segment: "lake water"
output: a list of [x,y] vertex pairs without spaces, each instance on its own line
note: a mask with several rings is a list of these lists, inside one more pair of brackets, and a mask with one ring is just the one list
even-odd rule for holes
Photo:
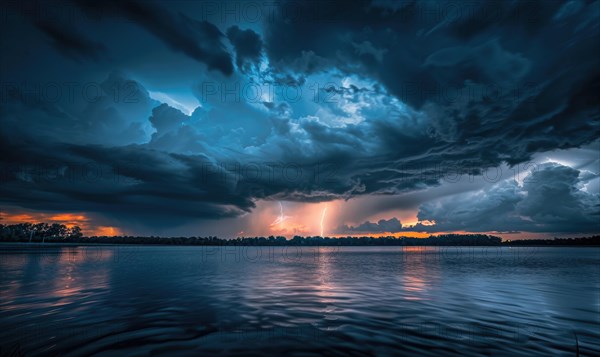
[[575,356],[578,345],[580,355],[600,355],[600,248],[471,247],[244,247],[124,246],[49,247],[35,250],[0,244],[0,337],[2,354],[21,353],[28,355],[249,355],[281,354],[290,355],[345,355],[476,356]]

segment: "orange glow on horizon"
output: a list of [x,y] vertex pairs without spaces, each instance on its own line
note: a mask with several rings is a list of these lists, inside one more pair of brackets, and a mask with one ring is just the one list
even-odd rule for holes
[[93,233],[88,234],[91,236],[118,236],[123,234],[121,230],[119,228],[110,226],[98,226]]
[[[433,235],[452,234],[485,234],[499,236],[504,240],[527,239],[547,239],[555,236],[560,238],[581,236],[576,234],[557,234],[551,236],[547,233],[517,232],[498,232],[494,231],[484,232],[454,231],[428,233],[409,230],[419,222],[424,226],[435,226],[435,222],[419,221],[414,218],[404,220],[403,227],[410,231],[377,233],[367,232],[334,233],[340,223],[348,219],[344,211],[348,202],[337,200],[328,202],[312,203],[265,201],[258,202],[256,208],[250,215],[248,226],[237,232],[237,236],[283,236],[290,238],[295,235],[302,236],[314,236],[323,235],[333,238],[337,238],[350,236],[357,237],[363,236],[376,238],[389,236],[398,237],[426,238]],[[0,213],[0,223],[6,225],[24,223],[56,223],[63,224],[69,228],[79,226],[85,236],[115,236],[135,233],[128,232],[117,226],[103,224],[96,221],[94,217],[84,212],[66,213],[49,213],[28,211],[19,209],[11,210],[3,209]],[[379,219],[388,219],[399,215],[393,213],[386,215],[378,215],[370,218],[369,222],[375,222]],[[361,222],[348,222],[352,226],[357,226]],[[216,234],[227,239],[228,235]],[[410,211],[403,214],[408,218]]]
[[378,233],[369,233],[367,232],[363,233],[341,234],[330,235],[330,237],[335,238],[345,237],[349,236],[354,237],[370,237],[374,238],[387,237],[403,237],[424,238],[428,237],[432,234],[428,233],[407,231],[405,232],[400,232],[392,233],[388,232]]
[[123,231],[117,227],[107,226],[97,226],[92,223],[92,219],[84,213],[65,213],[21,212],[12,213],[0,212],[0,223],[7,225],[13,224],[30,223],[36,224],[41,223],[46,223],[51,224],[55,223],[62,224],[69,228],[76,226],[80,227],[84,235],[89,236],[109,236],[122,235]]

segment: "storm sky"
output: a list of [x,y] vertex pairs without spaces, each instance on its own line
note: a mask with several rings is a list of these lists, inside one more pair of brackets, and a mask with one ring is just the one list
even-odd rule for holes
[[445,232],[484,232],[509,237],[543,237],[588,235],[600,232],[600,1],[501,1],[477,2],[407,1],[182,1],[7,1],[2,4],[0,74],[0,191],[1,223],[39,221],[78,224],[89,234],[186,235],[232,237],[240,235],[426,235]]

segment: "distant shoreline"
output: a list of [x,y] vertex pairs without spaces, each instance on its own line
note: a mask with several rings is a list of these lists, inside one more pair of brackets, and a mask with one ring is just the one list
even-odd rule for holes
[[84,236],[79,226],[68,227],[62,224],[32,223],[23,223],[12,225],[0,225],[0,243],[20,243],[24,247],[48,246],[56,244],[61,244],[67,246],[90,245],[150,245],[173,246],[297,246],[301,247],[322,246],[430,246],[508,246],[512,247],[523,246],[600,246],[600,235],[576,238],[503,240],[499,237],[485,234],[446,234],[432,235],[424,238],[385,236],[376,237],[362,236],[329,237],[313,236],[295,236],[290,239],[283,236],[270,236],[240,237],[228,239],[219,238],[215,236],[201,237],[197,236],[187,237],[127,236]]
[[448,247],[499,248],[508,247],[508,248],[531,247],[551,247],[562,248],[566,247],[579,248],[600,248],[600,244],[511,244],[489,245],[438,245],[385,245],[381,244],[359,245],[342,244],[338,245],[305,245],[283,244],[263,244],[259,245],[243,244],[238,245],[200,244],[180,244],[158,243],[123,243],[107,242],[103,243],[95,242],[43,242],[8,242],[4,241],[0,243],[0,251],[5,250],[48,248],[73,247],[86,246],[91,247],[96,246],[100,247],[117,246],[134,246],[177,247],[303,247],[307,248],[318,247],[410,247]]

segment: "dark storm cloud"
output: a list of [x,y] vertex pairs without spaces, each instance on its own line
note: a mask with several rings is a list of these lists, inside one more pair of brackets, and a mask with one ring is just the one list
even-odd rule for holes
[[49,22],[36,22],[36,26],[51,38],[54,45],[61,52],[76,59],[83,58],[96,60],[106,53],[106,47],[102,44],[88,39],[79,34],[73,29],[68,29],[55,23]]
[[402,231],[402,225],[400,221],[396,218],[391,218],[388,220],[382,219],[377,222],[371,222],[367,221],[357,226],[353,226],[343,225],[337,228],[336,232],[340,234],[365,233],[394,233]]
[[[0,106],[2,117],[1,127],[8,135],[35,138],[41,143],[48,142],[58,142],[113,145],[122,145],[146,141],[149,134],[148,118],[153,107],[161,104],[150,98],[147,91],[137,82],[125,78],[119,72],[113,72],[100,82],[92,82],[81,85],[75,90],[77,83],[73,83],[71,97],[67,87],[62,87],[57,83],[52,83],[51,89],[60,94],[56,96],[57,100],[50,100],[40,91],[28,91],[12,84],[5,89],[2,106]],[[88,91],[81,91],[81,86],[87,86]],[[119,98],[115,98],[115,93],[119,93]],[[61,100],[66,102],[71,105],[64,105]],[[81,93],[90,95],[80,96]]]
[[[328,19],[303,18],[291,20],[282,13],[269,23],[265,36],[265,46],[271,62],[283,71],[290,65],[299,76],[336,69],[349,75],[357,73],[378,80],[394,95],[425,117],[421,118],[414,112],[398,110],[391,106],[386,118],[370,117],[366,122],[335,129],[318,122],[301,121],[299,125],[315,145],[323,148],[322,158],[337,163],[337,177],[365,188],[352,193],[397,193],[407,189],[422,188],[435,184],[449,171],[465,174],[479,174],[487,168],[506,163],[513,165],[529,161],[534,153],[561,148],[578,147],[594,140],[600,135],[598,87],[600,78],[597,53],[592,50],[599,39],[597,25],[592,25],[598,16],[599,2],[582,3],[571,11],[566,11],[561,2],[487,2],[463,4],[438,2],[407,2],[392,9],[384,3],[363,1],[346,7],[341,1]],[[317,2],[294,3],[299,14],[319,13],[320,8]]]
[[[14,100],[3,104],[0,110],[3,119],[0,126],[0,148],[3,152],[0,194],[3,203],[41,210],[97,212],[123,222],[131,221],[153,226],[171,226],[202,218],[221,218],[238,216],[254,207],[254,185],[243,180],[245,171],[235,166],[223,166],[213,157],[188,152],[202,152],[205,148],[198,140],[198,132],[186,123],[192,118],[171,107],[152,100],[145,89],[137,82],[123,78],[120,73],[112,73],[97,86],[106,91],[89,101],[83,101],[83,111],[66,113],[59,105],[49,103],[34,95],[13,92]],[[125,144],[147,136],[144,125],[135,119],[149,122],[154,130],[148,142],[142,145]],[[113,101],[114,87],[125,89],[130,101]]]
[[173,50],[181,52],[194,59],[205,64],[211,69],[217,70],[228,76],[233,72],[233,66],[230,55],[224,48],[221,40],[224,36],[215,25],[206,21],[197,21],[183,14],[172,15],[167,8],[161,6],[154,2],[147,2],[130,0],[126,1],[105,1],[101,2],[84,0],[75,0],[75,3],[87,13],[97,17],[108,16],[121,16],[137,24],[160,39]]
[[251,29],[242,30],[237,26],[232,26],[227,31],[227,37],[234,47],[236,55],[236,66],[242,71],[247,71],[251,65],[258,66],[260,63],[260,58],[262,50],[262,41],[259,35]]
[[107,54],[107,50],[104,44],[90,39],[84,34],[80,32],[73,26],[68,23],[61,23],[54,18],[54,19],[41,13],[41,9],[36,9],[37,4],[33,3],[29,4],[20,4],[17,2],[7,2],[4,6],[3,16],[12,16],[13,13],[19,13],[33,23],[35,27],[45,34],[55,48],[61,53],[76,60],[81,60],[85,59],[92,60],[98,60]]
[[422,205],[419,210],[418,216],[419,220],[436,221],[436,226],[425,226],[419,225],[413,230],[434,231],[451,231],[458,230],[481,231],[507,231],[514,230],[544,232],[597,232],[599,228],[600,212],[600,192],[589,192],[583,186],[590,180],[599,177],[596,173],[584,172],[559,164],[549,163],[537,167],[535,171],[525,179],[522,188],[514,181],[505,181],[476,192],[460,194]]
[[[254,200],[280,194],[292,195],[315,168],[291,166],[285,174],[282,166],[288,164],[236,153],[232,156],[215,144],[228,140],[215,126],[205,111],[198,109],[189,117],[178,110],[150,99],[147,90],[137,82],[126,79],[119,73],[113,73],[97,85],[105,92],[89,101],[83,101],[83,111],[65,112],[60,105],[47,103],[38,97],[15,93],[15,100],[2,106],[1,139],[2,151],[8,153],[2,157],[2,185],[0,191],[4,204],[15,204],[34,209],[64,211],[81,210],[100,213],[117,220],[139,222],[154,226],[170,226],[201,218],[222,218],[238,216],[251,210],[255,205]],[[331,199],[335,196],[326,191],[310,193],[300,190],[303,200]],[[140,119],[151,124],[153,131],[148,142],[138,145],[126,144],[148,135]],[[124,88],[130,101],[113,101],[111,88]],[[295,179],[295,169],[302,170],[304,177]],[[139,134],[126,131],[132,127],[139,128]]]
[[[415,227],[424,230],[520,230],[559,231],[590,230],[595,198],[578,189],[585,175],[550,167],[537,177],[566,204],[563,210],[548,211],[543,191],[526,184],[522,187],[504,181],[465,199],[457,209],[452,201],[411,193],[438,185],[447,173],[479,175],[487,168],[524,163],[537,153],[583,146],[600,135],[598,54],[598,2],[587,2],[568,9],[555,2],[495,2],[459,4],[460,16],[447,12],[444,2],[410,2],[394,3],[358,1],[351,6],[343,1],[322,13],[314,1],[296,2],[296,14],[323,14],[315,18],[275,16],[260,34],[244,25],[228,27],[227,35],[236,53],[237,72],[222,42],[224,35],[211,23],[198,21],[152,2],[76,2],[85,13],[98,18],[117,17],[129,20],[176,50],[220,73],[190,73],[189,77],[206,80],[193,89],[201,105],[190,115],[153,99],[140,82],[129,80],[125,75],[113,74],[99,84],[99,97],[69,106],[14,92],[16,97],[1,105],[1,145],[4,184],[0,188],[3,203],[43,210],[84,210],[158,226],[168,226],[202,218],[234,217],[251,211],[259,199],[316,202],[365,195],[405,195],[404,207],[416,208],[424,200],[433,201],[420,207],[419,218],[436,221],[436,226]],[[245,92],[237,86],[264,79],[265,83],[294,87],[306,86],[311,76],[324,80],[359,76],[366,84],[348,84],[315,92],[336,99],[297,103],[283,98],[250,100],[246,97],[228,98]],[[94,42],[70,38],[66,26],[49,36],[79,56],[94,58]],[[361,225],[347,229],[408,229],[395,220]],[[132,102],[114,101],[114,86],[134,95]],[[271,66],[268,70],[249,70],[249,64],[257,65],[263,55]],[[69,81],[70,67],[65,65],[59,81]],[[110,73],[115,68],[89,68],[90,72]],[[121,59],[133,68],[139,57]],[[578,220],[573,214],[577,208],[584,212]]]
[[204,218],[219,218],[237,216],[255,206],[247,193],[239,190],[229,173],[214,174],[218,169],[204,156],[191,157],[159,152],[136,145],[112,148],[86,145],[49,144],[34,140],[16,142],[3,136],[2,147],[12,154],[3,158],[3,169],[1,193],[5,204],[15,203],[29,208],[42,210],[98,212],[124,221],[131,220],[153,226],[166,226],[180,224],[193,219]]
[[[436,138],[435,147],[442,148],[449,142],[453,145],[446,153],[464,157],[486,156],[474,159],[484,165],[509,160],[512,164],[526,160],[535,152],[557,148],[576,147],[591,141],[599,134],[598,87],[600,76],[597,53],[592,50],[599,39],[597,21],[600,4],[596,2],[581,3],[567,12],[562,2],[507,2],[497,1],[468,3],[444,2],[402,2],[401,6],[378,2],[360,1],[350,6],[341,1],[329,17],[318,21],[308,18],[290,19],[283,12],[268,25],[265,36],[265,47],[272,63],[283,68],[289,63],[298,71],[307,73],[335,68],[350,73],[358,73],[380,80],[391,93],[416,109],[426,112],[429,117],[429,133]],[[293,2],[298,14],[320,13],[318,2]],[[426,139],[415,150],[425,151],[433,144]],[[506,152],[512,152],[510,160],[503,157]],[[386,136],[387,130],[376,133]]]

